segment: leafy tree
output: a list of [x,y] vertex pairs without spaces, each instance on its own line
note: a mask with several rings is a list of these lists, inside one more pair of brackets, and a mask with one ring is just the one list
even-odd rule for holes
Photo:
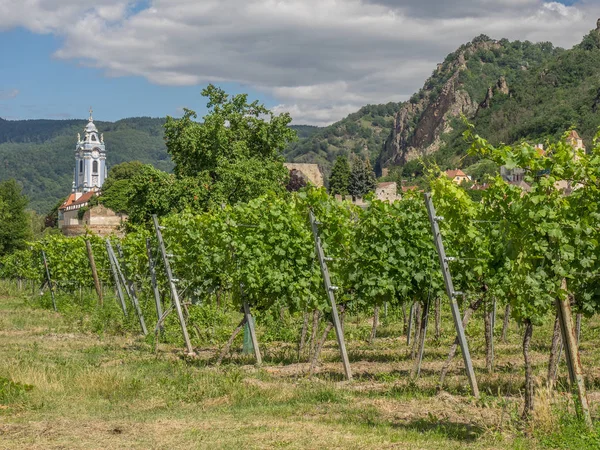
[[26,210],[28,204],[28,200],[26,196],[22,194],[22,187],[13,179],[0,183],[0,254],[6,254],[25,247],[27,239],[32,238],[32,233],[30,223],[30,218]]
[[359,197],[375,190],[376,184],[375,174],[368,160],[366,161],[359,157],[356,157],[352,163],[352,167],[350,175],[350,179],[348,189],[349,194],[353,196]]
[[64,197],[59,200],[56,203],[47,215],[45,216],[44,223],[45,228],[56,228],[58,224],[58,210],[63,203],[67,199]]
[[249,200],[269,191],[282,191],[287,181],[288,173],[282,163],[281,153],[286,146],[296,138],[296,132],[288,127],[291,117],[287,113],[276,115],[256,101],[248,103],[247,94],[240,94],[230,97],[222,89],[210,85],[201,92],[208,100],[209,113],[204,117],[203,123],[195,123],[196,113],[186,109],[183,118],[176,120],[168,116],[165,128],[165,135],[168,151],[175,163],[175,172],[178,177],[192,176],[209,177],[212,191],[211,199],[213,203],[233,203]]
[[150,165],[145,165],[131,180],[129,194],[126,205],[129,221],[132,225],[146,223],[150,221],[152,214],[162,216],[187,209],[200,211],[206,208],[209,191],[209,180],[207,175],[194,177],[178,177],[156,169]]
[[129,200],[132,195],[133,187],[133,178],[144,170],[145,165],[139,161],[132,161],[119,164],[111,168],[108,176],[102,188],[102,194],[100,198],[100,202],[115,212],[124,213],[128,212],[128,206]]
[[294,169],[290,171],[290,178],[288,183],[286,186],[286,190],[289,192],[294,192],[299,190],[302,188],[308,186],[305,178],[299,170]]
[[329,182],[329,186],[330,194],[335,195],[349,195],[350,169],[347,157],[343,156],[338,156],[332,170]]

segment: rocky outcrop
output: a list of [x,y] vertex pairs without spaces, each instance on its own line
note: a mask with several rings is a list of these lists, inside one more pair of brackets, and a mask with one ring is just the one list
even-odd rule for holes
[[384,167],[396,165],[402,165],[411,160],[437,151],[440,147],[442,134],[451,131],[450,120],[462,114],[472,116],[478,108],[467,92],[460,89],[460,84],[458,80],[460,72],[465,66],[464,54],[460,53],[453,67],[453,74],[444,84],[437,96],[430,95],[415,103],[408,103],[396,114],[393,129],[385,144],[380,157],[379,166]]
[[489,108],[492,103],[492,99],[494,98],[494,94],[500,94],[509,95],[510,91],[509,90],[508,85],[504,76],[501,76],[494,87],[489,87],[487,91],[486,96],[483,102],[479,104],[479,108],[478,108],[477,112],[482,109]]
[[509,95],[509,89],[508,85],[504,76],[501,76],[498,81],[496,87],[497,92],[501,93],[505,95]]
[[[396,114],[392,130],[382,150],[377,166],[381,168],[404,164],[413,159],[433,153],[440,149],[443,135],[452,131],[452,119],[463,115],[472,118],[480,108],[488,108],[491,104],[492,98],[498,93],[509,95],[509,89],[504,77],[500,77],[496,84],[488,89],[485,99],[481,104],[476,104],[460,81],[461,72],[468,70],[468,60],[479,51],[494,51],[502,46],[497,42],[492,40],[476,40],[478,41],[463,47],[456,53],[453,59],[438,66],[431,78],[427,80],[420,94],[420,100],[408,103]],[[446,79],[441,88],[439,88],[439,79]]]

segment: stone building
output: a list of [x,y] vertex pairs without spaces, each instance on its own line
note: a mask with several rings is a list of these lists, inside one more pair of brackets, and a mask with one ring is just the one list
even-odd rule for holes
[[107,235],[117,231],[125,219],[126,215],[120,215],[101,205],[89,206],[94,197],[98,196],[107,175],[106,158],[106,152],[103,135],[99,133],[93,121],[91,108],[88,124],[84,127],[84,138],[78,133],[75,151],[75,164],[72,191],[65,201],[58,209],[58,227],[66,236],[75,236],[84,234],[89,231],[102,235]]
[[398,195],[397,182],[382,182],[377,185],[375,192],[375,197],[379,200],[393,202],[402,198]]
[[470,181],[471,177],[469,176],[461,170],[459,169],[455,169],[457,170],[447,170],[445,173],[447,177],[451,179],[453,183],[459,184],[463,183],[465,181]]
[[324,181],[322,172],[317,164],[301,163],[289,163],[287,162],[283,165],[291,172],[296,171],[300,173],[305,179],[316,187],[319,188],[324,186]]
[[[377,184],[375,191],[375,199],[383,201],[387,201],[391,203],[397,200],[401,200],[402,196],[398,193],[397,186],[397,182],[383,182]],[[357,205],[362,207],[366,207],[368,203],[362,197],[358,197],[335,195],[335,198],[340,201],[349,200],[353,203]]]

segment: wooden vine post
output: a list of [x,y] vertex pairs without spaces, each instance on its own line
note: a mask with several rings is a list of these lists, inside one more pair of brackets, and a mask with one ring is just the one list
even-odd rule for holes
[[438,222],[444,218],[436,216],[435,210],[430,193],[424,193],[424,197],[432,230],[434,241],[438,255],[447,295],[450,300],[451,309],[454,323],[466,371],[473,395],[477,398],[479,397],[479,391],[465,334],[460,311],[457,300],[457,296],[461,294],[454,290],[452,279],[448,263],[449,259],[446,255]]
[[101,307],[103,304],[103,297],[99,279],[93,253],[92,247],[90,241],[86,239],[85,243],[90,264],[96,292],[98,296],[98,303]]
[[343,331],[338,313],[337,306],[335,299],[334,292],[338,287],[331,285],[330,278],[326,261],[318,231],[318,223],[315,218],[314,213],[310,211],[310,217],[311,227],[315,243],[316,252],[319,260],[321,272],[324,280],[324,285],[331,307],[332,322],[335,329],[338,344],[340,351],[346,377],[349,380],[353,379],[345,344]]
[[167,254],[160,226],[156,215],[152,215],[154,225],[165,270],[169,284],[172,298],[178,317],[182,331],[186,349],[188,353],[192,354],[194,353],[187,329],[183,312],[176,286],[175,284],[176,280],[173,276],[170,265],[169,258]]
[[[570,382],[572,387],[576,387],[579,403],[581,413],[588,428],[592,428],[592,423],[586,391],[575,328],[573,324],[572,314],[569,296],[562,299],[556,299],[556,304],[562,339],[564,346]],[[566,292],[567,290],[567,284],[566,279],[563,279],[561,288]]]
[[52,283],[52,281],[50,275],[48,263],[45,252],[43,249],[41,252],[44,266],[47,280],[49,288],[51,295],[54,311],[57,311],[57,307],[55,298],[54,289]]

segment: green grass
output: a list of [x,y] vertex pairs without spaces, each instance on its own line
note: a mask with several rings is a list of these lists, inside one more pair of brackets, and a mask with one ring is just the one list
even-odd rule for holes
[[[519,330],[512,324],[508,344],[497,343],[497,371],[491,375],[484,371],[484,349],[479,335],[481,318],[476,317],[468,332],[482,394],[479,400],[472,398],[458,357],[442,391],[438,387],[439,370],[453,336],[449,312],[444,310],[443,335],[436,343],[430,330],[421,378],[414,382],[408,379],[412,363],[397,311],[391,311],[372,345],[363,341],[369,329],[366,315],[346,318],[347,335],[356,336],[347,343],[356,380],[344,382],[335,340],[328,340],[317,375],[308,379],[305,355],[298,362],[294,342],[277,341],[277,336],[296,337],[278,329],[274,318],[258,316],[257,325],[266,363],[260,368],[255,367],[251,356],[240,354],[241,342],[236,341],[232,355],[221,367],[214,367],[213,360],[227,336],[221,328],[232,330],[239,318],[234,314],[205,311],[203,320],[213,324],[213,333],[206,332],[206,322],[195,340],[200,356],[186,359],[176,338],[155,348],[153,340],[136,335],[135,321],[119,323],[108,298],[103,311],[92,307],[93,301],[73,299],[69,307],[66,297],[59,300],[59,314],[51,311],[43,298],[29,299],[0,285],[0,381],[0,448],[388,448],[442,449],[561,448],[598,448],[600,440],[597,431],[587,432],[575,417],[572,401],[563,391],[555,398],[537,398],[539,413],[526,428],[519,421],[523,375]],[[584,322],[582,355],[594,410],[600,376],[596,345],[598,321]],[[535,329],[533,358],[537,377],[544,373],[550,339],[551,323]],[[301,326],[301,318],[287,315],[283,319],[287,327]],[[562,384],[565,380],[565,367],[560,366]]]

